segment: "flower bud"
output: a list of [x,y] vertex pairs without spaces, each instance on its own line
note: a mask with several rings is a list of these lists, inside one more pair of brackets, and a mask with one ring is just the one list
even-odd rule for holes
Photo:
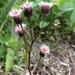
[[28,3],[28,0],[27,2],[23,4],[22,8],[24,9],[24,13],[25,17],[31,18],[30,17],[32,16],[32,2]]
[[16,9],[11,9],[13,10],[9,12],[9,16],[12,17],[17,24],[22,24],[23,20],[22,21],[21,11],[23,10],[18,9],[20,10]]
[[40,53],[39,53],[41,57],[44,57],[46,55],[40,51]]
[[50,9],[53,5],[53,3],[43,2],[42,2],[40,6],[41,6],[42,15],[43,14],[45,15],[48,14]]
[[[25,27],[26,25],[22,24],[22,27],[20,25],[15,27],[15,32],[17,32],[21,38],[22,36],[23,38],[24,34],[23,30]],[[23,29],[22,28],[23,27]]]

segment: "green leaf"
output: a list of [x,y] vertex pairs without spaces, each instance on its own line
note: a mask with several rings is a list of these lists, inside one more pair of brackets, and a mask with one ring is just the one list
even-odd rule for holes
[[39,6],[37,5],[41,2],[38,0],[36,1],[34,1],[33,6],[33,8],[37,6]]
[[[4,23],[8,14],[10,10],[13,6],[18,0],[11,0],[7,5],[1,15],[1,19],[3,22]],[[1,26],[1,30],[3,28],[4,24]]]
[[60,6],[61,6],[68,0],[60,0],[59,5]]
[[7,73],[9,72],[12,67],[13,63],[14,51],[10,49],[9,48],[6,56],[6,62],[5,69]]
[[71,21],[75,23],[75,10],[74,10],[71,15]]
[[3,44],[1,44],[0,47],[0,58],[5,58],[6,54],[5,55],[5,50],[8,48]]
[[62,12],[70,11],[75,9],[75,5],[72,0],[69,0],[63,4],[64,5],[60,7],[60,10],[64,11]]
[[[51,23],[49,22],[44,22],[43,28],[49,25]],[[42,20],[39,25],[40,28],[42,28]]]
[[9,33],[5,34],[5,33],[1,31],[0,38],[0,43],[5,44],[7,42],[9,42],[7,41],[11,38],[10,37]]
[[18,51],[19,48],[20,50],[20,41],[19,43],[18,39],[12,38],[11,39],[9,42],[10,47],[16,52]]
[[4,37],[0,34],[0,43],[5,44],[6,41]]
[[24,55],[26,67],[28,67],[29,63],[29,56],[27,52],[26,51],[25,49],[24,51]]

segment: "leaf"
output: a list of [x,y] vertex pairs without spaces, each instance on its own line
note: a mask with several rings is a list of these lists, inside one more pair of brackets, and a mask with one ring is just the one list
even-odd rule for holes
[[[13,6],[18,0],[11,0],[7,5],[2,13],[0,17],[1,17],[1,19],[3,22],[4,23],[8,14],[10,10]],[[3,28],[4,24],[1,26],[1,30]]]
[[3,44],[1,44],[0,47],[0,58],[5,58],[6,54],[5,55],[5,50],[8,48]]
[[12,67],[13,63],[14,51],[10,49],[9,48],[6,56],[6,63],[5,68],[6,72],[9,72]]
[[7,42],[9,42],[7,41],[11,38],[10,37],[9,33],[5,34],[5,33],[1,31],[0,38],[0,43],[5,44]]
[[74,9],[71,15],[71,21],[75,23],[75,11]]
[[29,64],[29,56],[27,52],[26,51],[25,49],[24,51],[24,55],[26,66],[27,68]]
[[60,6],[61,6],[68,0],[60,0],[59,5]]
[[33,8],[37,6],[39,6],[37,5],[41,2],[38,0],[36,1],[34,1],[33,6]]
[[9,42],[10,47],[16,52],[18,51],[19,48],[20,50],[20,43],[17,39],[13,38],[11,38],[11,40]]
[[0,43],[5,44],[6,41],[4,37],[0,34]]
[[[43,28],[49,25],[51,23],[49,22],[44,22]],[[42,20],[39,25],[40,28],[42,28]]]
[[64,11],[62,12],[70,11],[75,9],[75,6],[72,0],[69,0],[63,4],[64,5],[60,7],[60,10]]

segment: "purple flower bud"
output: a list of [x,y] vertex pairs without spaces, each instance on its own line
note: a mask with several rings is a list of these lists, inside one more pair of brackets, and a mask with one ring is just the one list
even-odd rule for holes
[[32,2],[28,3],[28,0],[27,2],[23,4],[22,8],[24,9],[24,13],[25,17],[29,17],[29,19],[32,15]]
[[20,25],[15,27],[15,32],[17,32],[21,38],[22,36],[23,38],[24,34],[22,29],[23,26],[23,30],[24,29],[26,25],[24,24],[22,24],[22,27]]
[[11,9],[13,10],[9,12],[9,16],[12,17],[17,24],[21,24],[23,22],[22,18],[21,13],[22,10],[18,9],[20,10],[16,9]]
[[40,6],[41,6],[42,14],[46,15],[47,14],[48,14],[50,9],[53,5],[53,3],[43,2],[42,2]]

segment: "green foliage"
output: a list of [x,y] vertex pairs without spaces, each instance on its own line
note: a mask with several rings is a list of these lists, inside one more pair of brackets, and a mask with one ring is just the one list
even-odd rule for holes
[[8,49],[7,55],[6,56],[6,60],[5,69],[7,73],[9,72],[12,67],[13,63],[14,55],[14,51],[12,49]]
[[75,9],[74,9],[71,15],[71,21],[75,23]]
[[[4,22],[5,21],[8,14],[10,10],[16,2],[17,1],[19,0],[11,0],[7,5],[2,13],[0,17],[2,19],[0,20]],[[3,28],[4,24],[1,26],[1,30]],[[10,5],[11,5],[11,6],[10,7]]]
[[19,52],[18,51],[20,48],[20,42],[16,39],[12,37],[9,41],[8,43],[9,43],[10,48],[12,48],[15,52]]
[[61,6],[68,0],[60,0],[59,5],[60,6]]
[[[2,44],[1,46],[0,44],[0,59],[4,59],[5,59],[6,53],[7,48],[6,45]],[[2,60],[0,60],[0,61],[1,61]]]
[[0,34],[0,43],[2,44],[6,44],[10,38],[10,34],[9,33],[7,34]]
[[[44,22],[43,28],[49,25],[51,23],[49,22]],[[40,28],[42,28],[42,20],[39,25]]]
[[74,10],[75,6],[75,5],[72,0],[69,0],[63,4],[60,8],[60,10],[62,10],[64,12]]
[[75,15],[74,17],[75,9],[75,0],[69,0],[65,2],[60,8],[60,10],[64,11],[62,12],[67,12],[68,13],[72,11],[72,15],[71,13],[70,17],[71,15],[70,20],[75,23]]

